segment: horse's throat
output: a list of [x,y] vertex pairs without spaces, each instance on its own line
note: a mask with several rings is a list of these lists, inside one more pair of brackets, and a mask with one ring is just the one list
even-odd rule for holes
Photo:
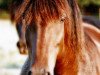
[[58,55],[58,58],[56,64],[55,69],[54,72],[55,70],[55,75],[77,75],[77,69],[78,71],[77,67],[78,69],[77,60],[77,59],[74,51],[72,50],[65,50],[67,51],[63,51],[62,54],[63,55]]

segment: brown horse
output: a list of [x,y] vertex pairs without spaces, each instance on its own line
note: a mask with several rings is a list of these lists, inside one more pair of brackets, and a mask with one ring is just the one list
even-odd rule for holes
[[100,54],[99,50],[96,45],[96,44],[89,34],[86,30],[82,23],[80,13],[77,4],[75,0],[32,0],[22,0],[24,1],[20,3],[16,11],[15,15],[15,19],[17,23],[21,21],[22,21],[23,33],[26,35],[25,40],[29,51],[29,55],[31,62],[31,69],[32,75],[100,75]]

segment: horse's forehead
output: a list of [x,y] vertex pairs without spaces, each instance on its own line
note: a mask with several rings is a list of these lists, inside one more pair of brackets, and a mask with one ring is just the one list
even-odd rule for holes
[[[66,13],[63,9],[62,12],[59,17],[54,18],[56,17],[54,17],[47,19],[48,18],[42,19],[41,15],[40,17],[39,15],[36,20],[34,19],[33,18],[34,22],[33,20],[35,26],[39,27],[37,28],[42,27],[40,28],[51,26],[56,25],[61,22],[62,22],[66,19],[68,22],[70,19],[70,14],[69,16],[70,13],[70,11],[67,12],[69,12],[67,15]],[[43,15],[42,16],[46,16],[44,15]]]
[[[34,19],[39,20],[39,23],[41,19],[42,21],[46,20],[47,22],[48,19],[51,20],[56,18],[57,19],[61,17],[62,16],[64,16],[62,15],[66,13],[67,14],[71,13],[70,12],[70,10],[67,0],[66,1],[64,0],[59,1],[59,0],[58,1],[56,0],[55,1],[53,0],[51,1],[47,0],[47,2],[45,5],[45,0],[43,3],[42,1],[38,3],[39,2],[35,2],[32,9],[34,11],[32,13],[34,14],[32,15]],[[48,2],[49,2],[49,3],[48,4]]]

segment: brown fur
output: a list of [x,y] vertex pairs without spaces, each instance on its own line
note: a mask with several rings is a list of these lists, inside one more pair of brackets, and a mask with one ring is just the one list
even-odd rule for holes
[[[76,2],[75,0],[40,0],[24,0],[18,7],[15,14],[15,18],[16,22],[19,22],[21,19],[23,22],[23,18],[25,21],[25,25],[32,25],[34,23],[39,26],[37,26],[37,28],[40,27],[41,31],[42,30],[44,31],[41,33],[45,32],[46,26],[47,28],[48,23],[59,18],[60,19],[64,11],[65,14],[65,11],[67,16],[64,22],[64,38],[63,38],[61,43],[60,44],[61,47],[59,48],[61,49],[57,57],[55,68],[55,75],[90,75],[100,75],[100,64],[99,66],[97,62],[100,61],[100,54],[99,54],[97,49],[94,43],[89,36],[85,33],[82,25],[81,24],[81,16],[77,14],[79,14],[80,13]],[[41,40],[41,42],[39,42],[37,52],[37,57],[42,54],[43,47],[42,43],[44,36],[44,34],[40,34],[42,36],[43,36],[40,40]],[[43,63],[43,60],[40,60],[40,63],[43,64],[47,64],[46,62],[47,58]],[[41,49],[41,51],[38,50],[39,49]],[[44,56],[43,56],[44,58],[46,57]],[[38,59],[40,58],[35,58]],[[37,60],[38,61],[39,63],[39,60]],[[31,1],[31,3],[29,2]],[[94,57],[95,55],[95,59]]]

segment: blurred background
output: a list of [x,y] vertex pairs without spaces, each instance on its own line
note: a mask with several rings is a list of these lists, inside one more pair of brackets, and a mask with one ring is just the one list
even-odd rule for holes
[[17,41],[18,43],[19,38],[17,33],[16,28],[14,24],[14,23],[11,22],[10,17],[10,11],[9,13],[10,5],[12,0],[0,0],[0,75],[20,75],[20,71],[23,64],[24,63],[27,56],[26,55],[22,55],[20,54],[18,49],[16,45]]
[[[17,42],[19,38],[17,33],[16,28],[14,24],[14,23],[11,22],[10,17],[9,11],[10,7],[10,5],[13,0],[0,0],[0,75],[19,75],[21,68],[27,56],[28,55],[22,55],[20,54],[16,45]],[[82,13],[82,15],[89,16],[93,16],[99,19],[100,19],[100,0],[78,0],[78,3]]]
[[78,0],[78,3],[81,11],[83,15],[89,16],[93,16],[99,18],[100,20],[100,0]]

